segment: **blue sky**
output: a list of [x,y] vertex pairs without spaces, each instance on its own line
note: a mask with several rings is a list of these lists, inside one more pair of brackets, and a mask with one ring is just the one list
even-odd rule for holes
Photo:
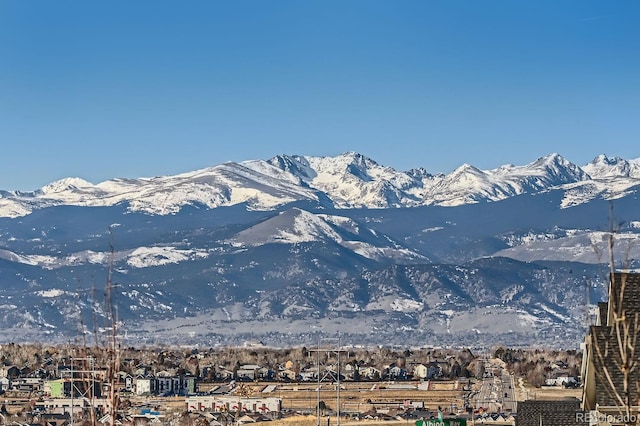
[[269,158],[281,153],[330,156],[354,150],[401,171],[424,166],[429,172],[449,172],[465,162],[487,170],[506,163],[525,164],[555,151],[581,166],[600,153],[632,159],[640,155],[640,1],[432,1],[350,0],[294,1],[44,1],[2,0],[0,6],[0,190],[33,190],[61,177],[78,176],[95,183],[114,177],[137,177],[172,174],[232,161]]

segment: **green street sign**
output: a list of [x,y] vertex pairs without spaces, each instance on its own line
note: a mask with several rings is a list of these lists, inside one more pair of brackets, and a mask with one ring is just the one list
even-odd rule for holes
[[453,419],[433,420],[420,420],[416,421],[415,426],[466,426],[466,419],[452,418]]

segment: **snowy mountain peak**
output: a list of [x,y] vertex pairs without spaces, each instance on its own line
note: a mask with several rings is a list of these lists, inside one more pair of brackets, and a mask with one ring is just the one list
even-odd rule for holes
[[594,158],[592,162],[581,168],[593,178],[600,178],[600,179],[616,177],[627,177],[640,178],[640,160],[632,160],[628,161],[618,157],[609,158],[604,153]]
[[336,158],[343,159],[350,164],[357,165],[363,167],[371,167],[379,165],[374,160],[359,153],[354,151],[348,151],[341,154]]
[[51,183],[45,186],[40,190],[42,194],[50,194],[73,190],[83,190],[92,189],[96,186],[85,180],[75,177],[70,178],[65,178]]
[[573,164],[557,153],[553,153],[539,158],[537,160],[531,163],[531,166],[536,167],[568,167]]
[[559,184],[570,183],[589,179],[589,177],[581,168],[567,160],[558,153],[554,153],[540,158],[528,166],[534,169],[541,170],[555,179],[555,185]]
[[464,163],[453,171],[451,174],[453,176],[467,174],[471,174],[477,176],[481,176],[485,175],[485,172],[468,163]]
[[364,181],[369,181],[372,179],[371,172],[383,168],[374,161],[356,152],[350,151],[339,155],[335,157],[304,157],[308,163],[318,174],[322,173],[336,175],[343,175],[347,174]]
[[407,175],[417,180],[430,179],[436,176],[443,177],[444,175],[442,174],[438,174],[434,176],[434,175],[429,173],[425,168],[421,167],[417,168],[413,168],[406,172]]
[[625,162],[624,160],[619,157],[608,158],[605,154],[601,154],[594,158],[594,159],[591,164],[598,165],[608,165],[606,166],[616,165],[620,163],[621,162]]
[[267,162],[272,165],[299,178],[301,181],[306,182],[316,177],[317,173],[311,168],[306,158],[300,156],[278,155],[268,160]]

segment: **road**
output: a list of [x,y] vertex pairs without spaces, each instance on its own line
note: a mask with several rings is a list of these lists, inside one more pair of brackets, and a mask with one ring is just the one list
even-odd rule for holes
[[515,393],[515,387],[514,378],[512,374],[505,370],[502,370],[502,385],[503,405],[503,412],[507,413],[511,413],[516,411],[517,405]]
[[495,413],[511,413],[516,411],[517,405],[515,394],[514,378],[508,371],[494,366],[487,366],[485,372],[481,387],[478,393],[475,397],[475,408],[483,408],[484,412]]

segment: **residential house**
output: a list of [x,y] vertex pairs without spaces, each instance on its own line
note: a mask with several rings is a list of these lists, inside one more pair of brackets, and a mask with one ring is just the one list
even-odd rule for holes
[[354,362],[355,363],[348,363],[344,366],[343,370],[345,377],[346,380],[359,380],[360,376],[359,368],[358,364]]
[[126,391],[133,391],[134,387],[134,377],[126,372],[121,371],[117,373],[118,381],[118,386]]
[[[640,339],[636,338],[639,331],[636,326],[640,312],[640,273],[617,272],[610,275],[608,301],[599,303],[596,325],[590,327],[583,343],[583,361],[581,372],[583,387],[582,409],[589,413],[591,419],[605,418],[609,416],[623,420],[625,416],[638,416],[639,411],[637,402],[639,397],[640,369],[629,367],[640,362]],[[628,408],[620,402],[628,399],[633,402]],[[625,374],[624,358],[628,360]],[[625,339],[626,334],[629,338]]]
[[414,366],[413,371],[413,375],[414,379],[418,379],[422,380],[427,379],[428,373],[428,369],[426,365],[422,364],[418,364]]
[[156,376],[155,380],[157,393],[162,396],[173,395],[178,394],[181,389],[181,378],[175,376],[171,377],[161,376]]
[[152,369],[152,367],[147,365],[138,365],[133,372],[134,377],[141,377],[151,373]]
[[19,371],[19,377],[29,377],[34,371],[35,370],[28,366],[23,366]]
[[42,379],[49,378],[49,372],[44,368],[36,368],[27,375],[28,378],[38,378]]
[[306,382],[310,382],[317,381],[318,379],[318,371],[316,367],[311,367],[300,372],[300,380]]
[[163,396],[174,395],[185,395],[194,394],[196,386],[195,381],[195,377],[191,376],[174,376],[170,377],[164,376],[157,376],[155,377],[138,377],[135,381],[135,393],[138,395],[159,395]]
[[490,415],[482,416],[475,420],[475,424],[479,424],[497,426],[515,425],[516,419],[517,418],[510,414],[488,414]]
[[391,380],[406,380],[407,378],[407,370],[396,365],[390,365],[386,371],[386,377],[387,377]]
[[221,381],[229,381],[233,380],[234,376],[234,375],[233,371],[224,368],[220,368],[215,374],[215,379]]
[[278,379],[284,381],[297,381],[298,379],[298,374],[294,371],[290,369],[284,369],[286,370],[279,371],[278,374]]
[[155,386],[156,382],[155,383],[155,378],[151,377],[137,377],[135,380],[135,393],[138,395],[148,395],[155,394],[156,390]]
[[20,369],[14,365],[10,365],[12,366],[4,366],[0,367],[0,378],[4,378],[13,379],[18,378],[20,375]]
[[[46,381],[43,386],[44,393],[49,395],[53,398],[70,398],[72,393],[72,389],[74,390],[73,395],[75,398],[79,398],[91,395],[92,391],[94,397],[100,398],[102,394],[102,382],[95,380],[91,381],[81,380],[73,380],[69,379],[61,379]],[[91,383],[93,383],[93,391],[91,388]]]
[[11,388],[17,391],[22,392],[28,393],[36,391],[39,391],[43,389],[43,380],[39,378],[29,377],[22,377],[11,381]]
[[261,367],[257,365],[242,365],[237,369],[236,374],[236,378],[239,380],[248,380],[252,381],[259,378],[259,372]]
[[157,377],[175,377],[177,374],[177,369],[167,369],[156,372],[155,375]]
[[430,362],[426,364],[418,364],[414,366],[413,371],[413,375],[414,379],[427,380],[438,378],[443,376],[443,370],[440,362]]
[[360,367],[360,377],[367,380],[378,380],[382,377],[382,373],[381,370],[371,366],[366,366],[364,367]]
[[275,371],[269,368],[263,367],[258,370],[258,376],[260,380],[269,381],[273,381],[275,378]]
[[575,377],[570,375],[566,373],[555,375],[557,376],[548,378],[544,381],[546,386],[557,386],[568,387],[572,386],[577,385],[578,381]]

